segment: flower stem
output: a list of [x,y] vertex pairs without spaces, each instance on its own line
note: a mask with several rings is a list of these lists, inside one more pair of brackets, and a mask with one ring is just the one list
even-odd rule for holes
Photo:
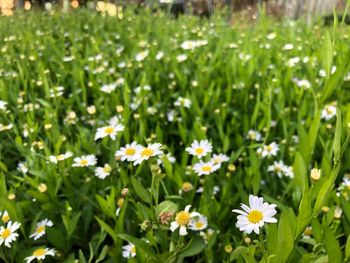
[[267,252],[264,245],[264,240],[262,232],[260,232],[259,237],[260,243],[259,243],[263,256],[263,260],[264,258],[263,262],[267,263],[268,262],[267,259]]

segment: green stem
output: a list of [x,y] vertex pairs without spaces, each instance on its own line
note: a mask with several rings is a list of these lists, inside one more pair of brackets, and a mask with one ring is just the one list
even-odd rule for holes
[[267,260],[267,253],[264,245],[264,241],[262,232],[260,232],[259,237],[260,242],[259,245],[263,254],[263,258],[265,263],[269,262]]

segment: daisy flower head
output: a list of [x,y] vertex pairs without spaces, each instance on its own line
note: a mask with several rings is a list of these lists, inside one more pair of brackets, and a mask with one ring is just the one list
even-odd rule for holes
[[190,154],[199,158],[203,158],[202,157],[207,155],[210,152],[212,152],[212,144],[207,140],[202,140],[198,142],[199,141],[195,140],[194,141],[191,145],[191,146],[186,148],[186,151]]
[[257,142],[261,141],[262,136],[261,133],[260,133],[257,131],[253,130],[249,130],[247,134],[247,138],[254,141],[258,141]]
[[137,143],[135,141],[130,144],[128,144],[116,151],[115,156],[115,158],[120,158],[121,161],[132,161],[132,160],[137,152],[143,147]]
[[160,150],[162,146],[162,144],[158,143],[152,143],[154,144],[150,144],[146,147],[141,147],[139,150],[132,159],[133,163],[134,161],[134,166],[135,166],[142,163],[143,161],[155,156],[163,155],[163,151]]
[[189,224],[189,229],[196,231],[200,231],[203,230],[208,227],[208,222],[207,217],[201,215],[197,217],[192,218]]
[[97,167],[95,170],[95,176],[101,179],[105,179],[106,177],[110,175],[110,173],[112,170],[111,166],[109,164],[105,164],[104,167]]
[[114,119],[113,118],[110,122],[110,125],[99,128],[97,130],[94,140],[99,140],[97,139],[103,138],[108,136],[113,140],[117,139],[116,138],[117,133],[120,132],[124,131],[125,126],[119,123]]
[[220,164],[224,162],[226,162],[230,159],[229,158],[227,155],[223,154],[213,154],[213,158],[212,156],[211,161],[215,164]]
[[171,222],[170,229],[173,233],[178,227],[180,236],[184,236],[188,234],[187,231],[187,227],[188,227],[190,223],[192,218],[202,216],[197,212],[191,212],[190,214],[189,210],[191,207],[191,205],[187,205],[184,210],[176,214],[175,221]]
[[35,240],[39,239],[41,237],[46,234],[45,233],[46,227],[52,227],[53,225],[52,221],[48,219],[45,219],[37,223],[37,225],[33,234],[30,235],[30,238],[33,238]]
[[333,118],[336,114],[336,107],[333,105],[328,105],[322,110],[321,114],[321,118],[325,120],[329,120]]
[[92,155],[87,155],[79,157],[74,158],[74,162],[72,166],[75,167],[83,167],[92,166],[96,164],[97,163],[97,159],[96,159],[95,155],[91,154]]
[[18,235],[16,232],[20,227],[21,224],[17,222],[15,222],[9,221],[6,226],[7,227],[1,226],[0,229],[0,246],[4,243],[5,246],[10,248],[11,247],[10,243],[11,243],[17,239]]
[[263,226],[265,222],[268,223],[276,223],[277,219],[273,217],[277,212],[275,204],[269,204],[266,202],[264,202],[262,197],[259,197],[251,195],[249,197],[249,206],[242,204],[241,205],[242,210],[234,209],[233,212],[239,214],[237,218],[238,220],[236,224],[239,230],[249,234],[253,231],[257,234],[259,234],[259,228]]
[[190,107],[192,103],[190,99],[186,98],[184,98],[180,96],[180,98],[179,96],[175,102],[174,101],[174,106],[181,107],[190,108]]
[[105,93],[109,94],[116,89],[117,85],[116,83],[112,83],[110,84],[106,84],[101,87],[100,90]]
[[258,148],[257,152],[262,158],[267,157],[276,156],[278,151],[279,151],[279,145],[277,143],[273,142],[272,143],[268,145],[264,145],[262,148]]
[[134,244],[130,243],[129,244],[122,247],[123,249],[123,253],[122,253],[124,258],[132,258],[136,256],[136,248]]
[[7,109],[7,104],[9,104],[5,101],[0,100],[0,110],[2,111],[6,111]]
[[29,263],[36,259],[39,260],[44,260],[46,256],[55,256],[56,252],[54,249],[48,248],[39,248],[35,250],[31,256],[25,258],[26,263]]
[[212,161],[206,162],[201,161],[198,163],[194,164],[193,169],[198,175],[198,176],[210,174],[214,172],[220,168],[221,164],[217,164]]
[[268,170],[269,172],[273,172],[275,174],[279,177],[281,178],[283,174],[287,167],[283,162],[284,161],[275,161],[273,165],[268,166]]
[[49,156],[49,160],[51,163],[55,163],[56,164],[60,161],[62,161],[69,158],[73,156],[73,153],[69,151],[68,152],[54,156],[54,155]]

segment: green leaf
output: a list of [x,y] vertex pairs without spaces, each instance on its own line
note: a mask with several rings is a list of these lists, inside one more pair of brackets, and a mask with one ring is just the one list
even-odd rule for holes
[[206,247],[206,245],[203,241],[202,239],[198,238],[194,239],[193,240],[187,248],[182,251],[179,255],[180,258],[183,258],[197,255],[198,254]]
[[102,250],[98,258],[95,262],[96,263],[101,262],[106,256],[108,252],[109,248],[107,245],[105,245]]
[[132,177],[131,178],[131,182],[135,191],[136,194],[145,202],[150,203],[151,201],[150,195],[148,191],[140,184],[136,178]]
[[350,257],[350,235],[349,235],[346,242],[345,249],[345,258],[347,261]]
[[328,226],[324,226],[324,241],[325,243],[328,256],[329,262],[336,263],[341,263],[342,261],[342,253],[340,249],[339,243],[335,237],[332,231]]
[[178,206],[174,202],[167,200],[166,200],[162,202],[156,207],[156,214],[158,217],[160,213],[163,212],[171,212],[175,213],[177,210]]
[[115,241],[113,242],[117,242],[117,233],[106,223],[101,219],[96,216],[95,217],[95,218],[103,230],[107,232],[112,238]]

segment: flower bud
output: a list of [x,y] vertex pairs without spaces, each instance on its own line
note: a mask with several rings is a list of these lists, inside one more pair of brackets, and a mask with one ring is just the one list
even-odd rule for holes
[[314,181],[318,181],[320,179],[321,175],[321,170],[319,169],[313,168],[311,171],[311,177]]

